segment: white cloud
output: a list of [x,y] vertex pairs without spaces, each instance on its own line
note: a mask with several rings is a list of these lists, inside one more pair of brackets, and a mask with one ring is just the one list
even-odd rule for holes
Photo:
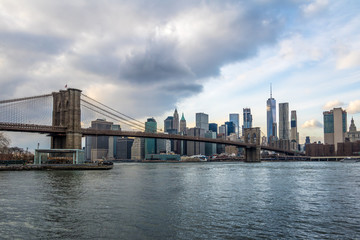
[[344,103],[338,100],[332,100],[334,101],[330,101],[326,103],[323,107],[324,110],[330,110],[336,107],[340,107],[344,105]]
[[346,69],[354,67],[359,67],[360,65],[360,51],[357,51],[355,50],[348,53],[344,54],[343,54],[338,58],[336,64],[336,68],[340,70]]
[[318,13],[324,10],[328,5],[328,0],[316,0],[311,3],[307,5],[304,5],[302,8],[305,15],[310,16]]
[[312,119],[311,120],[305,121],[304,125],[303,123],[301,127],[304,128],[321,128],[323,127],[322,122],[321,124],[318,120]]
[[360,113],[360,100],[354,100],[356,101],[351,101],[347,107],[346,106],[346,111],[351,114],[353,114]]

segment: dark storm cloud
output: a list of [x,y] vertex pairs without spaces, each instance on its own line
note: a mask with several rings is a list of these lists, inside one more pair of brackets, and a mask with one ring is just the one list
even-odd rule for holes
[[149,83],[169,80],[171,81],[175,81],[186,78],[186,79],[190,79],[194,76],[189,67],[181,60],[181,56],[176,55],[176,43],[166,39],[161,39],[158,41],[154,40],[149,43],[144,51],[140,51],[134,52],[130,55],[126,56],[124,62],[123,60],[120,66],[120,78],[132,81],[138,83]]
[[161,87],[161,89],[167,92],[172,92],[177,94],[180,96],[184,96],[191,95],[195,93],[199,92],[203,90],[203,86],[199,84],[185,83],[177,82],[179,83],[174,83],[164,86]]
[[48,35],[43,34],[43,35],[29,33],[19,32],[0,32],[0,47],[6,49],[13,49],[17,51],[21,50],[34,52],[38,52],[50,54],[56,54],[62,52],[68,46],[70,41],[66,39],[59,37]]
[[[168,37],[149,36],[150,40],[146,43],[145,50],[140,50],[134,49],[132,53],[126,56],[120,65],[120,78],[128,80],[132,82],[145,84],[157,81],[164,81],[175,82],[180,80],[184,80],[190,82],[195,79],[199,79],[218,76],[221,67],[228,63],[245,59],[255,55],[260,47],[269,44],[274,43],[282,27],[282,20],[275,16],[270,15],[271,8],[259,10],[250,6],[236,4],[232,6],[222,6],[216,5],[207,7],[209,21],[202,19],[204,27],[213,28],[213,32],[207,32],[202,37],[201,32],[194,32],[193,34],[197,45],[193,46],[191,40],[184,44],[180,44],[181,39],[181,35],[176,39]],[[239,12],[234,14],[234,8],[238,8]],[[226,18],[223,23],[221,17]],[[228,13],[233,15],[228,18]],[[214,22],[219,25],[214,27]],[[219,23],[215,22],[219,19]]]
[[[53,2],[43,1],[25,1],[15,4],[19,8],[14,8],[11,1],[5,1],[3,9],[9,13],[0,16],[0,69],[2,73],[0,80],[2,92],[16,92],[16,88],[22,88],[29,85],[37,85],[57,88],[66,83],[83,89],[95,84],[131,85],[129,96],[133,96],[131,105],[136,109],[141,108],[148,109],[156,105],[155,112],[161,112],[171,107],[182,98],[197,94],[203,90],[202,84],[208,79],[219,75],[221,67],[227,64],[244,60],[256,55],[261,47],[275,43],[291,13],[300,11],[298,1],[237,1],[233,0],[213,1],[172,1],[156,0],[152,1],[138,0],[117,2],[119,1],[88,1],[84,2],[74,1]],[[8,82],[15,83],[8,86]]]

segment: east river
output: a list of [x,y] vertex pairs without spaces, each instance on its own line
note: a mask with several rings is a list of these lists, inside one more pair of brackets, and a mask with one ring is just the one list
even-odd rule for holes
[[322,162],[264,162],[255,164],[239,163],[131,163],[115,164],[114,169],[107,171],[52,171],[0,172],[0,239],[235,239],[360,239],[360,163]]

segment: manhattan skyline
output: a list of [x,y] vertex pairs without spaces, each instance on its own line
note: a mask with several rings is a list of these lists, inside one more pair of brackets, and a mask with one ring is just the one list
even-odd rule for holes
[[[360,15],[360,3],[356,1],[257,1],[250,3],[246,1],[183,2],[159,1],[148,2],[137,1],[111,2],[92,2],[64,1],[57,3],[46,3],[39,1],[1,1],[0,6],[0,69],[2,73],[0,80],[0,99],[7,99],[35,95],[56,91],[66,86],[82,89],[85,94],[145,122],[147,118],[154,117],[159,124],[177,108],[180,116],[184,112],[188,127],[195,126],[195,113],[203,112],[209,115],[209,121],[220,125],[227,121],[229,112],[242,114],[242,108],[250,108],[253,116],[253,127],[259,127],[266,133],[266,101],[269,96],[269,83],[273,85],[273,95],[277,103],[289,102],[289,111],[296,110],[301,144],[307,136],[311,136],[311,141],[323,141],[323,125],[322,112],[337,107],[342,107],[348,111],[348,123],[353,116],[356,124],[360,125]],[[240,117],[240,127],[244,120]]]

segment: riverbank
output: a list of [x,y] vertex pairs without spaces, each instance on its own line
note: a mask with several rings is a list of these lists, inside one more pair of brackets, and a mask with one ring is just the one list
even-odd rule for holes
[[39,165],[31,164],[22,164],[24,165],[17,164],[13,164],[11,165],[0,165],[0,171],[20,171],[41,170],[109,170],[113,168],[113,165],[95,164],[43,164]]

